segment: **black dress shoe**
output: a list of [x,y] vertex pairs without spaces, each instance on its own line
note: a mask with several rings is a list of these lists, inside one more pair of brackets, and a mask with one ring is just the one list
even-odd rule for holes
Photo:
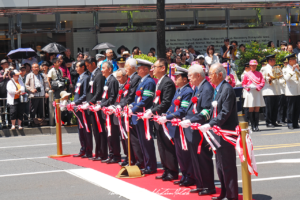
[[190,180],[186,180],[182,183],[178,185],[182,187],[187,187],[195,185],[195,182]]
[[181,179],[180,181],[174,181],[173,184],[176,185],[180,185],[178,184],[182,183]]
[[239,200],[236,198],[224,198],[221,200]]
[[276,123],[274,123],[273,126],[276,127],[280,127],[283,126]]
[[288,125],[288,129],[294,130],[293,129],[295,128],[291,125]]
[[205,189],[198,193],[199,196],[205,195],[209,195],[217,193],[216,192],[216,190],[214,189]]
[[198,193],[204,190],[202,189],[204,188],[195,188],[197,189],[192,189],[188,192],[193,193]]
[[272,124],[267,124],[266,127],[270,128],[274,128],[275,126]]
[[86,154],[82,154],[80,153],[72,156],[75,157],[81,157],[85,155]]
[[101,157],[95,157],[91,159],[94,161],[101,161],[102,160]]
[[157,173],[157,170],[144,169],[142,172],[144,174],[152,174]]
[[221,200],[225,197],[217,196],[219,197],[213,197],[210,199],[215,200]]
[[140,171],[141,170],[145,168],[144,165],[138,162],[135,164],[135,165],[139,167]]
[[173,175],[169,173],[166,177],[162,178],[163,181],[170,181],[177,180],[178,179],[178,175],[174,175],[173,177]]
[[85,158],[92,158],[94,156],[90,155],[83,155],[85,156],[80,157],[84,159]]
[[157,176],[154,178],[158,179],[162,179],[164,178],[168,175],[168,171],[166,169],[163,174],[161,176]]
[[299,125],[300,124],[295,124],[293,127],[297,129],[300,128]]
[[121,161],[121,159],[116,159],[114,158],[106,162],[108,164],[112,164],[117,163]]
[[111,160],[112,160],[112,158],[108,158],[104,160],[101,160],[101,163],[106,163]]
[[119,165],[123,167],[123,166],[127,166],[128,165],[128,161],[122,161],[124,162],[119,162]]

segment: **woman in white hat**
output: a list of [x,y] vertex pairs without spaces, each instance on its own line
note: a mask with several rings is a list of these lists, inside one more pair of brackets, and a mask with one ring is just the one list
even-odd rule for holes
[[242,85],[247,92],[244,93],[245,100],[244,102],[244,106],[245,108],[249,108],[249,119],[251,123],[252,131],[260,131],[258,127],[259,119],[259,111],[260,107],[265,107],[265,103],[262,94],[261,90],[264,86],[265,85],[265,81],[261,72],[256,71],[257,66],[258,64],[256,60],[250,60],[249,65],[251,70],[245,73],[243,78]]

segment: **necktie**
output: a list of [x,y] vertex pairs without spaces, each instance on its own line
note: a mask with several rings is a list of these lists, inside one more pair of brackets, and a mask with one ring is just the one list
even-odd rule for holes
[[77,83],[81,82],[80,81],[80,77],[78,77]]
[[128,79],[127,83],[131,82],[130,81],[130,77],[128,77]]
[[215,88],[214,93],[214,99],[213,99],[214,101],[217,94],[217,90]]
[[107,82],[107,78],[105,81],[105,86]]
[[194,91],[194,95],[197,93],[198,89],[198,87],[196,86]]
[[93,74],[91,74],[91,81],[93,78]]

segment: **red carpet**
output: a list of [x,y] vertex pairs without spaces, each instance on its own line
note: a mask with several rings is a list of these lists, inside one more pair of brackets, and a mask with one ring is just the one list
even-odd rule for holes
[[[196,188],[195,186],[191,187],[180,187],[175,185],[171,182],[164,182],[160,180],[155,180],[155,176],[161,175],[163,172],[162,170],[158,170],[158,173],[150,175],[146,175],[145,177],[132,179],[120,179],[129,183],[156,193],[173,200],[178,200],[187,199],[192,200],[196,199],[207,200],[211,200],[211,196],[219,196],[220,190],[221,189],[217,188],[217,194],[209,196],[198,196],[198,194],[190,194],[188,190]],[[121,168],[118,164],[108,164],[102,163],[97,161],[97,162],[85,159],[70,157],[64,157],[60,158],[52,158],[54,159],[72,164],[84,167],[93,169],[114,177],[117,175]],[[239,200],[243,200],[242,196],[239,196]]]

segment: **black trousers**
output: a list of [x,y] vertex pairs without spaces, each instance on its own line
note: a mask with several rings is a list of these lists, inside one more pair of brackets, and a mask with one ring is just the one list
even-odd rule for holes
[[[79,121],[78,123],[78,129],[79,139],[81,146],[79,154],[85,154],[87,151],[87,141],[86,134],[87,136],[86,129],[84,128],[80,128]],[[81,112],[76,112],[76,114],[80,120],[83,125],[84,125],[83,122],[82,116]]]
[[182,147],[180,136],[179,132],[176,132],[174,138],[173,137],[174,142],[177,159],[182,173],[183,178],[180,180],[186,180],[191,179],[191,181],[194,181],[194,175],[193,168],[190,151],[191,151],[191,147],[189,146],[188,145],[188,150],[183,150]]
[[36,99],[31,99],[30,110],[30,118],[36,118],[36,113],[38,118],[42,118],[43,116],[43,99],[41,98],[34,98]]
[[278,104],[278,108],[277,121],[280,122],[284,122],[286,120],[287,112],[287,103],[286,96],[283,94],[279,96]]
[[[4,106],[5,107],[1,109],[1,112],[5,113],[7,110],[7,113],[10,113],[10,106],[8,106],[7,101],[2,101],[1,99],[0,104],[0,106]],[[5,114],[2,114],[1,116],[2,124],[5,124],[6,123],[5,119]],[[9,114],[6,115],[7,117],[8,123],[11,124],[10,119],[10,118]],[[1,98],[5,98],[7,97],[3,97]]]
[[216,150],[216,165],[217,171],[221,184],[221,192],[220,196],[222,197],[233,198],[238,198],[238,185],[237,174],[236,159],[236,155],[234,146],[230,146],[226,147],[221,147]]
[[[121,159],[121,157],[120,150],[121,152],[120,145],[120,131],[118,126],[113,123],[113,115],[110,115],[111,131],[111,136],[108,136],[108,129],[106,133],[108,138],[109,156],[111,158],[118,159],[116,160]],[[106,126],[108,126],[107,123]]]
[[197,153],[199,144],[201,139],[200,133],[196,135],[193,135],[193,140],[192,142],[188,142],[188,147],[190,155],[193,168],[193,172],[196,183],[197,188],[200,188],[215,189],[214,178],[214,169],[212,157],[213,157],[213,152],[208,148],[210,147],[204,137],[203,142],[201,146],[201,153],[199,154]]
[[287,121],[288,125],[292,125],[295,129],[296,128],[298,124],[298,120],[300,111],[299,100],[300,100],[300,96],[286,96],[287,104]]
[[73,115],[73,113],[67,110],[63,111],[61,113],[61,121],[65,122],[63,123],[68,123],[69,126],[70,124],[70,122]]
[[23,120],[24,106],[24,104],[22,103],[20,103],[20,99],[14,99],[14,105],[9,105],[10,109],[9,111],[10,113],[10,120],[15,120],[17,119],[21,121]]
[[149,140],[147,140],[145,135],[144,122],[142,119],[139,119],[137,124],[136,127],[137,132],[140,145],[144,158],[144,163],[145,169],[153,170],[157,170],[157,162],[156,157],[154,144],[152,131],[153,126],[153,122],[149,121],[149,126],[150,124],[149,131],[150,129],[151,139]]
[[159,125],[159,127],[157,131],[157,143],[162,165],[164,169],[165,170],[169,170],[172,175],[177,174],[179,173],[178,162],[176,154],[175,145],[174,146],[165,134],[162,125]]
[[95,113],[91,112],[89,112],[89,124],[91,124],[92,131],[94,136],[95,144],[95,157],[100,157],[105,160],[108,156],[107,138],[107,134],[105,128],[105,121],[101,118],[101,114],[99,110],[98,112],[98,117],[101,119],[99,119],[102,130],[102,132],[99,131],[97,123],[95,116]]
[[89,132],[86,131],[86,128],[84,122],[83,117],[81,112],[76,112],[77,115],[80,116],[81,122],[84,127],[84,134],[86,150],[85,152],[87,156],[92,156],[93,146],[92,132],[90,120],[89,118],[90,118],[86,110],[85,112],[84,110],[87,122],[87,125]]
[[265,96],[263,97],[266,105],[265,109],[266,119],[266,124],[275,124],[277,119],[278,107],[278,103],[279,95],[276,95],[272,96]]

